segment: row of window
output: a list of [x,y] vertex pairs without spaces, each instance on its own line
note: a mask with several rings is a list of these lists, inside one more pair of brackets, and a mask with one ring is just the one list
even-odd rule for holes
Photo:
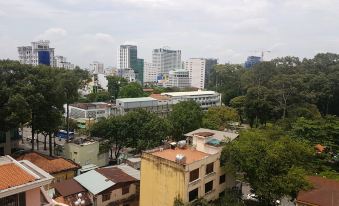
[[[194,200],[198,199],[199,188],[197,188],[189,192],[189,202],[190,202]],[[213,189],[213,180],[205,184],[205,194],[206,194],[212,191]],[[219,176],[219,184],[221,184],[225,183],[226,179],[225,173],[224,175]]]
[[[198,179],[199,179],[199,168],[196,169],[190,172],[190,182],[194,181]],[[205,175],[207,175],[213,172],[214,170],[214,164],[213,162],[208,164],[207,163],[206,168]]]

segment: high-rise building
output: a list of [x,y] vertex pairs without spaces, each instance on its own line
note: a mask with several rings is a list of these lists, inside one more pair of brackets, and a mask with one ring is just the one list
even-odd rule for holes
[[165,75],[165,76],[169,74],[169,71],[181,69],[181,50],[172,50],[164,48],[159,48],[161,49],[154,49],[152,55],[152,62],[154,66],[158,69],[160,74]]
[[136,76],[134,70],[130,68],[127,68],[123,69],[117,69],[117,76],[124,78],[129,82],[135,82],[136,80]]
[[120,45],[119,50],[118,48],[117,67],[119,69],[133,69],[134,72],[136,77],[136,80],[140,82],[141,83],[143,83],[143,74],[144,66],[143,59],[138,59],[137,50],[137,46],[133,45]]
[[144,75],[143,73],[144,79],[143,77],[144,82],[151,83],[157,82],[158,70],[152,63],[144,62]]
[[262,61],[261,57],[255,56],[249,56],[246,61],[245,64],[245,68],[250,68],[256,64],[260,63]]
[[168,85],[166,85],[170,87],[174,87],[183,88],[190,87],[189,75],[189,71],[181,69],[179,70],[173,70],[169,72],[168,81]]
[[55,65],[53,66],[60,68],[70,69],[74,69],[74,64],[73,64],[70,62],[68,62],[66,57],[62,56],[55,56]]
[[42,65],[55,66],[54,63],[54,48],[50,48],[49,45],[50,41],[46,40],[42,40],[35,42],[31,42],[31,46],[24,46],[18,47],[19,59],[20,63],[24,64],[37,65]]
[[213,66],[217,64],[217,59],[196,58],[195,58],[192,58],[185,62],[185,69],[189,71],[189,77],[191,86],[197,88],[202,89],[206,88],[209,80],[211,69],[212,71]]
[[91,64],[90,65],[90,69],[93,73],[98,74],[104,74],[104,64],[97,61],[95,61]]

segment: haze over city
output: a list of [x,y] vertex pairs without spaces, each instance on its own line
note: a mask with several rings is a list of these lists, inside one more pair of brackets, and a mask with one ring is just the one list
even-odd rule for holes
[[0,52],[0,58],[18,59],[17,47],[30,44],[34,40],[50,40],[57,53],[68,57],[71,62],[82,67],[87,67],[94,60],[102,62],[106,65],[116,66],[117,47],[122,44],[134,44],[138,46],[138,55],[147,61],[151,61],[152,49],[167,46],[173,49],[182,49],[182,60],[192,57],[209,57],[218,58],[220,63],[228,62],[233,63],[243,63],[248,55],[260,55],[258,50],[271,50],[272,52],[266,55],[266,59],[290,55],[309,58],[320,52],[339,52],[339,29],[337,25],[339,1],[333,0],[244,0],[240,1],[222,0],[205,1],[201,0],[127,0],[123,1],[111,0],[90,1],[86,0],[60,0],[54,1],[32,0],[14,0],[8,1],[2,0],[0,4],[0,44],[3,49]]

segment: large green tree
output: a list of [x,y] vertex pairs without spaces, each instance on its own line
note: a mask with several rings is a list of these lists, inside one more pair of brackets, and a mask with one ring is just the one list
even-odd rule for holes
[[184,101],[174,105],[172,108],[172,112],[169,114],[168,119],[170,122],[172,126],[172,132],[171,132],[174,139],[179,140],[183,138],[185,134],[196,129],[200,128],[202,124],[202,120],[203,114],[202,110],[198,104],[194,101]]
[[241,132],[240,137],[237,141],[233,141],[224,148],[222,155],[222,160],[225,164],[225,169],[229,172],[241,172],[245,180],[250,184],[253,191],[257,196],[262,205],[275,205],[275,201],[280,199],[285,196],[289,196],[295,198],[298,191],[305,189],[309,186],[305,178],[312,164],[314,149],[305,142],[301,140],[294,139],[288,136],[285,136],[283,131],[278,128],[267,128],[265,129],[252,129]]
[[213,107],[209,108],[207,112],[204,114],[203,121],[203,127],[211,129],[224,129],[228,127],[229,126],[229,122],[238,122],[239,120],[239,116],[236,109],[230,107],[220,106],[218,107]]
[[132,82],[124,86],[120,89],[119,96],[121,98],[130,98],[143,97],[148,95],[144,93],[141,84],[140,84],[136,82]]

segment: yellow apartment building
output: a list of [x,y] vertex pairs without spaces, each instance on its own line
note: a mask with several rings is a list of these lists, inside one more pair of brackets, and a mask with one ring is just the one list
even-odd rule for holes
[[[176,147],[166,149],[162,148],[157,149],[143,153],[141,163],[140,196],[140,206],[172,206],[176,197],[181,198],[184,203],[191,202],[202,197],[209,201],[217,199],[222,192],[227,188],[232,188],[235,184],[235,178],[225,174],[220,166],[220,158],[222,147],[222,142],[228,140],[226,133],[220,135],[218,131],[211,130],[207,131],[197,131],[187,135],[191,138],[194,144],[186,146],[185,141],[178,142]],[[236,135],[232,135],[231,140]]]

